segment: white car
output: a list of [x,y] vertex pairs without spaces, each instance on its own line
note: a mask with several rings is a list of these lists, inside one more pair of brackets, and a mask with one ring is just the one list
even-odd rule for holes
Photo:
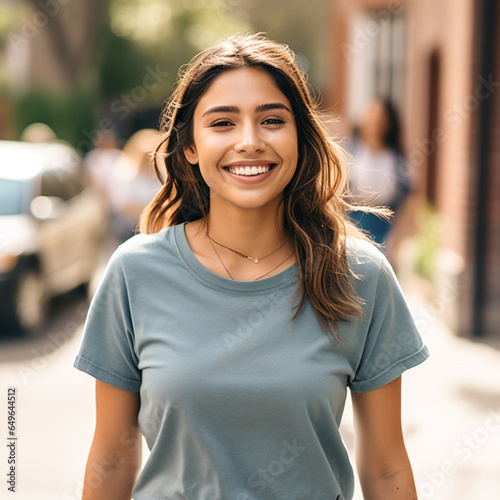
[[6,332],[10,325],[28,332],[38,330],[47,319],[50,299],[56,295],[66,292],[80,285],[89,283],[95,270],[108,224],[104,204],[99,196],[84,184],[81,158],[73,148],[62,142],[35,144],[12,141],[0,141],[0,332]]

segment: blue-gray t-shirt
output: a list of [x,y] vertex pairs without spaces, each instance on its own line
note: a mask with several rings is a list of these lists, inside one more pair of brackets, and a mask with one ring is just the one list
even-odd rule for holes
[[292,301],[298,284],[298,268],[296,264],[277,275],[254,282],[232,281],[211,272],[196,259],[187,242],[183,223],[152,235],[137,235],[122,245],[113,255],[91,305],[75,366],[105,383],[129,391],[140,391],[139,423],[151,453],[133,489],[134,500],[168,500],[351,499],[354,492],[353,469],[339,430],[347,390],[368,391],[385,385],[427,358],[428,353],[417,331],[396,279],[385,257],[368,242],[350,240],[347,250],[351,267],[361,277],[353,283],[364,303],[364,317],[336,324],[336,332],[342,342],[330,342],[307,301],[293,324]]

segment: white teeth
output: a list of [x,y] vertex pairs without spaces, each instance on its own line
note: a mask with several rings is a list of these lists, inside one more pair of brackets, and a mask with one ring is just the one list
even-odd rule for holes
[[270,169],[270,165],[252,166],[229,166],[229,170],[232,174],[239,175],[252,176],[268,172]]

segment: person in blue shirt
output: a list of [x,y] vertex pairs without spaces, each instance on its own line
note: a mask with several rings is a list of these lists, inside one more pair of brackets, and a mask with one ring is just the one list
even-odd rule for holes
[[[365,499],[390,500],[416,498],[415,486],[401,428],[401,373],[425,360],[428,356],[391,268],[384,256],[348,220],[349,205],[345,199],[348,168],[342,151],[327,135],[303,74],[298,70],[293,53],[285,46],[259,35],[233,36],[200,53],[184,70],[164,109],[162,138],[154,153],[155,168],[164,185],[142,215],[141,232],[120,246],[112,257],[91,305],[75,367],[96,377],[96,429],[87,464],[83,498],[123,500],[182,499],[196,500],[317,499],[352,499],[354,487],[353,467],[339,430],[348,388],[352,395],[357,436],[357,465]],[[150,454],[141,471],[141,436],[145,437]]]
[[[400,142],[400,129],[398,115],[392,103],[386,99],[377,98],[369,102],[359,124],[354,131],[354,136],[349,148],[353,158],[350,167],[350,193],[354,201],[362,205],[387,206],[394,215],[393,219],[381,217],[374,213],[363,211],[353,211],[350,216],[360,228],[368,232],[377,244],[387,246],[390,233],[393,229],[395,220],[400,214],[411,190],[411,185],[408,167]],[[394,254],[395,250],[389,248],[387,254]]]

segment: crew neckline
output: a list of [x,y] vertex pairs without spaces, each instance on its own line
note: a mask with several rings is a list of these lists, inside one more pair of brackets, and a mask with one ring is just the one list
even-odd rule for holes
[[173,226],[175,241],[181,256],[192,272],[201,280],[217,287],[233,291],[248,292],[264,291],[282,286],[298,278],[298,266],[296,262],[281,272],[271,277],[255,281],[244,281],[232,280],[221,276],[211,271],[202,264],[196,257],[190,247],[185,232],[185,228],[186,222]]

